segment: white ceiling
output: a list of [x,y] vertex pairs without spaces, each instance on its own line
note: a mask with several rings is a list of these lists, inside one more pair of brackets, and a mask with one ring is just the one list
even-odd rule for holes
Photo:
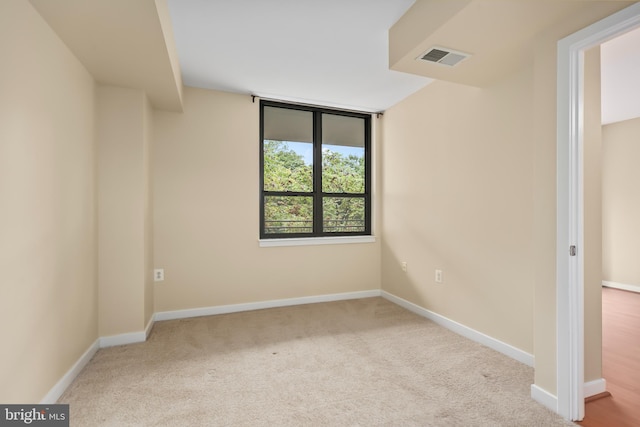
[[383,111],[429,83],[432,79],[390,70],[388,64],[388,30],[414,2],[412,0],[168,0],[184,85],[258,95],[265,97],[374,112]]
[[640,29],[637,29],[601,45],[602,73],[602,122],[606,124],[640,117]]
[[[389,29],[414,4],[413,0],[167,0],[184,84],[190,86],[257,95],[264,97],[374,112],[383,111],[428,84],[433,79],[389,69]],[[606,43],[602,48],[602,111],[604,124],[640,116],[640,52],[640,30]],[[514,35],[533,34],[550,21],[590,2],[547,2],[540,16],[534,16],[528,5],[539,6],[535,1],[503,4],[513,9],[511,27],[497,31]],[[464,37],[453,44],[472,43],[481,36],[470,39],[468,34],[483,34],[478,32],[461,30],[454,25],[462,19],[464,30],[477,21],[479,26],[485,25],[488,18],[478,15],[490,2],[474,1],[461,4],[464,10],[444,27],[436,29],[440,34],[450,29],[452,39]],[[492,53],[481,50],[492,48],[493,43],[471,49],[476,56],[466,64]],[[512,46],[509,56],[520,50]],[[469,22],[464,21],[465,14],[472,15]],[[434,7],[439,7],[438,2],[432,1]],[[479,73],[477,67],[469,71]]]

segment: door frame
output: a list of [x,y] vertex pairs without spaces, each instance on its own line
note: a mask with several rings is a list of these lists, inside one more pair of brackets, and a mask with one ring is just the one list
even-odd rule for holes
[[[582,420],[584,416],[584,249],[584,218],[583,149],[584,116],[583,111],[584,52],[588,49],[601,44],[640,26],[640,3],[636,3],[559,41],[557,53],[557,223],[556,272],[557,326],[556,330],[557,358],[557,402],[558,413],[567,419],[574,421]],[[573,245],[577,249],[575,256],[570,256],[570,249]]]

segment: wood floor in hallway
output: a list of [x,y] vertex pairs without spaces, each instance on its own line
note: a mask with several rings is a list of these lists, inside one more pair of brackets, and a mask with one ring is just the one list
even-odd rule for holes
[[603,376],[607,382],[607,389],[612,396],[599,399],[586,404],[586,415],[584,420],[578,424],[588,427],[635,427],[640,425],[640,293],[631,292],[603,287],[602,315],[603,327]]

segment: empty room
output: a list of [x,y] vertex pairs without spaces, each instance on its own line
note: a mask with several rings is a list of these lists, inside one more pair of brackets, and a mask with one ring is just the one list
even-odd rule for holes
[[601,42],[640,27],[640,5],[624,1],[379,0],[1,0],[0,5],[0,262],[4,274],[0,282],[0,423],[39,425],[41,413],[71,425],[571,425],[585,416],[585,400],[608,393],[603,371],[602,286],[603,272],[602,201],[600,151],[603,141],[600,92]]

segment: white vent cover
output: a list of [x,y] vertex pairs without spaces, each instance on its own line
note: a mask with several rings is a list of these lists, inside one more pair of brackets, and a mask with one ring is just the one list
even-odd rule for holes
[[418,57],[417,60],[422,60],[452,67],[456,65],[465,59],[471,56],[470,54],[452,50],[447,48],[439,47],[432,47]]

